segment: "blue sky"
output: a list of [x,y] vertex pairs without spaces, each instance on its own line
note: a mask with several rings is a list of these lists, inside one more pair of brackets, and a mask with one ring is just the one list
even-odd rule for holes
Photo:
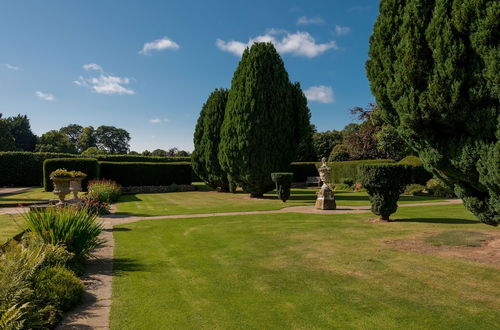
[[97,0],[75,1],[59,0],[41,1],[3,0],[0,4],[0,111],[5,116],[28,114],[35,134],[40,134],[75,122],[83,126],[113,125],[128,130],[132,136],[131,149],[137,151],[176,147],[192,151],[192,134],[201,107],[211,91],[218,87],[229,87],[241,50],[252,40],[273,41],[280,52],[292,81],[299,81],[308,97],[313,122],[320,131],[342,128],[352,120],[347,110],[354,106],[363,106],[373,101],[364,67],[367,56],[369,38],[378,10],[378,0],[268,1],[217,1],[153,1]]

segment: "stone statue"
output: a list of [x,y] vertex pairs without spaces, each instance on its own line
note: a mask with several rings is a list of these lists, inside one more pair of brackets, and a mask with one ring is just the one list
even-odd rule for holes
[[336,209],[336,203],[333,195],[333,191],[329,183],[331,170],[326,163],[326,158],[322,157],[322,165],[318,170],[320,178],[323,184],[319,192],[317,192],[316,208],[323,210],[332,210]]

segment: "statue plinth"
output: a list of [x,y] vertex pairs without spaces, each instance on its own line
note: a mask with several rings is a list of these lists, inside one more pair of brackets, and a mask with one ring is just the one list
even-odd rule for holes
[[326,165],[326,158],[322,158],[322,165],[318,171],[320,175],[321,180],[323,184],[319,192],[317,192],[316,208],[323,210],[336,210],[336,203],[334,198],[333,191],[329,184],[330,176],[331,169]]

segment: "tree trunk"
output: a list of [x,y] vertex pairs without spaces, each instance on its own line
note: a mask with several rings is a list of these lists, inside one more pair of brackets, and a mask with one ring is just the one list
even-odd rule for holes
[[252,198],[263,198],[263,194],[264,195],[262,192],[259,192],[255,193],[251,193],[250,196]]
[[389,222],[390,220],[389,215],[381,215],[380,218],[381,221],[385,221]]

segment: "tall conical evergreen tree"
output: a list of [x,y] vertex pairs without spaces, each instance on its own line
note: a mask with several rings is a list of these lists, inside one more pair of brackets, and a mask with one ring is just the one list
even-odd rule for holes
[[218,188],[222,191],[229,191],[229,184],[226,171],[225,173],[219,164],[218,153],[220,138],[220,132],[223,121],[228,95],[227,89],[216,89],[209,97],[203,106],[196,127],[194,135],[194,146],[195,148],[191,157],[193,169],[200,179],[201,179],[208,185],[213,188]]
[[271,173],[285,171],[295,155],[296,144],[295,137],[296,130],[294,121],[295,117],[289,78],[281,58],[271,43],[254,43],[251,48],[244,51],[242,58],[234,74],[228,98],[224,122],[222,126],[219,158],[222,168],[228,173],[230,181],[235,182],[254,197],[259,197],[273,188]]
[[448,184],[464,202],[465,206],[485,223],[497,226],[500,220],[500,1],[494,0],[381,0],[380,11],[370,42],[370,50],[367,71],[383,120],[397,128],[400,134],[419,155],[425,166],[444,182]]
[[311,114],[307,104],[307,99],[301,88],[300,83],[297,82],[291,85],[292,91],[292,102],[295,114],[295,140],[297,145],[296,150],[296,154],[293,160],[296,161],[316,161],[317,156],[314,149],[313,138],[313,129],[310,123]]

